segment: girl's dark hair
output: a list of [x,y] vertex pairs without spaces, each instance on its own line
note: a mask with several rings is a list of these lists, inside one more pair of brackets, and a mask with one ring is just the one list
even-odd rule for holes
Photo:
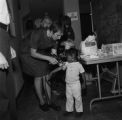
[[70,17],[65,15],[64,17],[63,15],[63,21],[62,21],[65,27],[65,25],[71,26],[71,21]]
[[78,50],[75,48],[71,48],[68,50],[66,50],[66,56],[74,56],[76,60],[77,58],[78,60]]
[[54,33],[55,33],[59,31],[63,32],[62,24],[61,26],[58,22],[54,22],[50,27],[49,30],[53,32]]

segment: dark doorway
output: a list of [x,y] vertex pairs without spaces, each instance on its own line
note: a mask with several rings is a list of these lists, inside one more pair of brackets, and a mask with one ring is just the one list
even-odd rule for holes
[[80,13],[80,18],[81,22],[80,20],[81,24],[81,28],[82,40],[84,40],[88,35],[92,33],[92,29],[91,18],[90,13]]

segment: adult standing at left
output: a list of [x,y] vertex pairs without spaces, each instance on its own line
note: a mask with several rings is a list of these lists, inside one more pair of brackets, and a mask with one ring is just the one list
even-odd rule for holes
[[6,0],[0,0],[0,120],[15,120],[16,118],[16,109],[14,87],[14,83],[12,75],[11,57],[10,50],[10,44],[9,44],[11,37],[10,39],[9,33],[8,31],[10,22],[9,13],[8,9],[7,2]]

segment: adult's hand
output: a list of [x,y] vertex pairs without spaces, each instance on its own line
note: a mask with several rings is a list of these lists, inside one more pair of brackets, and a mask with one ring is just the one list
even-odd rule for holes
[[53,57],[50,57],[49,59],[49,63],[54,65],[57,64],[58,64],[58,60]]
[[7,69],[9,66],[7,61],[3,54],[0,52],[0,69]]

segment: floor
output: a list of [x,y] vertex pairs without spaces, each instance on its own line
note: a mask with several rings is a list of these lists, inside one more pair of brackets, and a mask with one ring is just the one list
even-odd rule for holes
[[[34,90],[33,81],[32,79],[28,77],[28,79],[26,76],[24,87],[21,92],[17,99],[17,106],[18,116],[18,120],[77,120],[75,119],[82,120],[121,120],[122,118],[122,98],[114,99],[105,101],[97,102],[92,105],[92,111],[89,110],[89,104],[90,100],[98,95],[97,92],[97,86],[96,82],[91,83],[87,85],[87,94],[83,94],[83,99],[84,111],[83,116],[79,118],[75,118],[74,116],[68,117],[64,117],[63,114],[65,110],[65,91],[64,93],[65,85],[63,84],[59,84],[57,88],[56,86],[58,93],[59,91],[60,95],[57,95],[53,93],[53,97],[52,97],[54,101],[55,102],[61,106],[62,110],[59,112],[58,112],[51,110],[47,112],[44,112],[40,110],[38,100],[35,94]],[[102,91],[103,95],[107,95],[110,94],[111,83],[107,82],[103,80],[101,84],[102,84]]]

